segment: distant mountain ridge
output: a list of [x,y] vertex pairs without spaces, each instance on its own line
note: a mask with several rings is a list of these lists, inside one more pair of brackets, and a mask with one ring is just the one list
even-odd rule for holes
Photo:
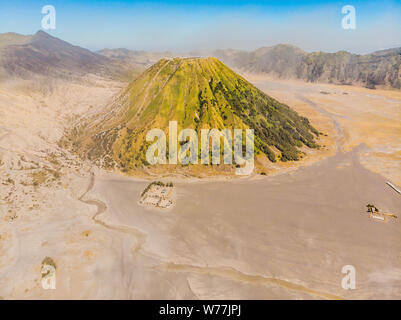
[[152,52],[132,50],[127,49],[123,48],[118,48],[116,49],[103,49],[96,52],[99,54],[107,57],[116,59],[135,65],[142,67],[148,68],[162,59],[180,58],[187,57],[198,57],[202,55],[196,52],[184,53],[180,53],[167,51],[161,52]]
[[[298,79],[310,82],[317,82],[354,85],[358,85],[373,88],[380,86],[401,89],[401,47],[377,51],[370,54],[362,55],[354,54],[344,51],[340,51],[335,53],[317,52],[308,53],[295,46],[287,44],[280,44],[269,47],[263,47],[253,51],[244,51],[232,49],[216,50],[208,54],[219,59],[230,67],[245,73],[265,74],[284,79]],[[147,67],[163,58],[171,58],[175,56],[207,56],[203,54],[176,54],[169,52],[157,52],[135,51],[124,49],[105,49],[98,52],[100,54],[134,64],[142,65]]]
[[365,86],[369,88],[374,88],[378,86],[393,87],[391,88],[401,89],[401,47],[397,48],[377,51],[366,55],[360,55],[354,54],[344,51],[333,53],[317,52],[307,53],[293,45],[281,45],[271,47],[261,48],[251,52],[234,50],[216,50],[213,55],[221,60],[231,67],[244,72],[263,74],[269,74],[284,79],[289,78],[300,79],[310,82],[320,82],[342,84],[353,84]]
[[123,48],[119,48],[115,49],[104,49],[96,52],[105,57],[118,59],[127,63],[129,63],[147,68],[159,61],[160,59],[167,58],[172,58],[178,55],[171,52],[165,51],[167,52],[154,52],[156,53],[151,52],[131,50]]
[[[370,54],[362,55],[354,54],[344,51],[334,53],[316,52],[308,53],[297,47],[291,45],[281,44],[276,46],[260,48],[254,51],[243,51],[231,49],[225,50],[217,50],[207,55],[218,58],[230,67],[245,73],[267,74],[284,79],[299,79],[310,82],[317,82],[360,85],[370,88],[381,86],[390,88],[401,89],[401,47],[377,51]],[[0,34],[0,78],[5,79],[9,76],[27,77],[32,74],[61,77],[78,77],[90,73],[125,80],[130,80],[162,58],[206,56],[198,53],[184,53],[135,51],[121,48],[117,49],[105,49],[95,52],[73,45],[52,36],[42,31],[38,31],[35,35],[21,35],[13,32]]]
[[0,34],[0,66],[3,70],[3,76],[8,75],[24,77],[34,74],[49,76],[62,77],[79,76],[90,73],[108,77],[125,78],[130,78],[130,73],[134,71],[135,67],[128,64],[124,64],[118,60],[109,58],[78,46],[71,45],[67,42],[52,36],[42,31],[38,31],[36,34],[27,36],[12,33]]

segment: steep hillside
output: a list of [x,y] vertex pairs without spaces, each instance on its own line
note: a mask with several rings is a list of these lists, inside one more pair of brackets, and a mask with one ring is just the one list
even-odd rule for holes
[[215,128],[220,130],[226,128],[251,128],[255,130],[255,152],[260,154],[264,153],[272,161],[298,160],[301,154],[298,148],[304,145],[313,148],[318,147],[314,140],[318,133],[309,123],[308,119],[300,116],[286,105],[279,102],[268,96],[256,88],[215,58],[178,58],[170,60],[163,59],[150,68],[130,84],[122,96],[118,97],[115,103],[106,113],[89,120],[87,124],[75,130],[71,138],[77,151],[90,159],[106,159],[107,163],[115,163],[126,172],[147,164],[145,156],[148,144],[145,140],[146,133],[152,128],[160,128],[168,134],[169,120],[177,120],[179,129],[192,128],[198,132],[204,128]]
[[295,78],[313,82],[320,82],[344,84],[353,84],[362,85],[372,89],[376,86],[383,86],[401,89],[401,48],[390,49],[376,52],[366,55],[358,55],[343,51],[332,53],[319,52],[307,53],[296,47],[289,45],[279,45],[268,48],[262,48],[252,52],[239,51],[233,50],[217,50],[213,55],[220,59],[231,67],[247,72],[272,74],[281,78]]

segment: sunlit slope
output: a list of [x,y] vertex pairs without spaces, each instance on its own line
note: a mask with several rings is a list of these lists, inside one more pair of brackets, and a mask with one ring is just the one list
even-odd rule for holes
[[308,119],[300,116],[286,105],[279,102],[268,96],[231,70],[216,58],[178,58],[172,60],[162,59],[146,71],[128,86],[124,94],[118,100],[118,105],[112,113],[114,115],[103,116],[101,121],[80,133],[76,148],[90,159],[104,158],[115,163],[125,171],[146,165],[146,151],[148,144],[145,138],[148,131],[154,128],[159,128],[165,131],[168,137],[168,122],[174,120],[178,122],[178,129],[189,128],[195,129],[199,133],[200,129],[211,128],[221,129],[228,128],[251,128],[255,130],[255,154],[266,154],[271,161],[299,160],[301,152],[297,149],[305,145],[312,148],[318,147],[314,140],[319,133],[309,123]]

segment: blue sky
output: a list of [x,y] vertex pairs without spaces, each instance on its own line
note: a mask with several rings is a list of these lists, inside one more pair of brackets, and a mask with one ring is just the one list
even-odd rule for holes
[[[249,50],[281,43],[288,43],[296,45],[307,51],[325,51],[332,52],[343,50],[359,53],[365,53],[380,49],[401,46],[401,0],[365,1],[350,0],[344,1],[321,1],[315,0],[305,1],[242,1],[238,0],[230,1],[217,0],[213,1],[99,1],[17,0],[9,1],[1,0],[0,9],[0,32],[15,32],[25,34],[31,34],[41,29],[42,9],[43,5],[53,5],[56,9],[56,29],[48,32],[67,41],[93,50],[122,47],[139,50],[203,51],[229,48]],[[341,8],[345,5],[353,5],[356,10],[356,30],[341,29]]]

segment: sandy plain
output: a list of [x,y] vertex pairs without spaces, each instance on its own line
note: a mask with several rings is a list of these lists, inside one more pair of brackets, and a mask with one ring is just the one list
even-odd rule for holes
[[[81,160],[56,144],[66,129],[83,115],[101,109],[124,84],[95,79],[85,84],[54,83],[48,90],[30,83],[3,84],[0,88],[0,153],[1,157],[0,220],[0,297],[7,299],[94,299],[198,299],[346,299],[378,298],[401,299],[401,197],[385,184],[387,179],[399,184],[400,116],[401,93],[395,92],[276,80],[252,76],[245,76],[264,91],[311,119],[312,124],[328,136],[323,136],[325,149],[310,155],[297,164],[273,165],[267,177],[258,175],[247,178],[218,181],[203,179],[175,179],[176,205],[169,211],[156,210],[138,205],[139,195],[150,181],[107,172]],[[41,262],[47,255],[56,262],[57,290],[44,290],[41,285]],[[393,212],[400,217],[383,223],[371,220],[366,213],[366,204],[371,202],[385,212]],[[343,265],[353,265],[356,269],[356,290],[344,290],[341,286]]]

